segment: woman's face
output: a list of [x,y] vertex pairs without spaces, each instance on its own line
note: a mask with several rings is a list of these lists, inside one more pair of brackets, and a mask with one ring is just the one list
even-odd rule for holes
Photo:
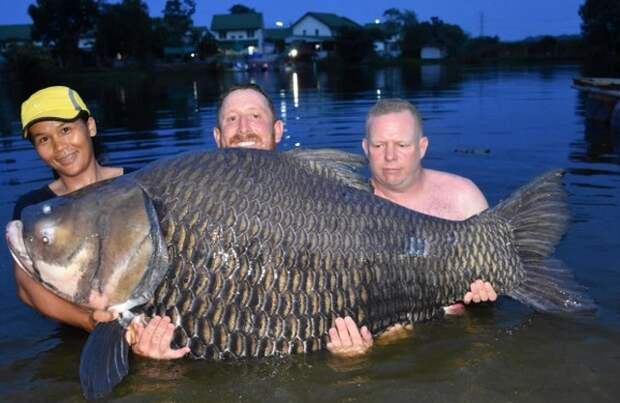
[[69,122],[50,120],[41,121],[32,125],[28,131],[38,155],[44,161],[61,176],[73,177],[83,173],[89,166],[95,162],[92,139],[96,134],[96,125],[93,118],[89,117],[87,121],[79,119]]

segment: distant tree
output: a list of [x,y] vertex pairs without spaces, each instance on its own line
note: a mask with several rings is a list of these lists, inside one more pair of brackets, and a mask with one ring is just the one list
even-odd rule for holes
[[558,41],[552,36],[546,35],[541,38],[529,44],[528,49],[528,56],[545,57],[554,57],[557,55]]
[[54,76],[57,72],[57,68],[51,54],[50,49],[38,47],[30,44],[21,46],[20,45],[10,44],[4,50],[4,54],[7,60],[9,68],[16,74],[18,79],[30,91],[50,84]]
[[78,44],[81,36],[94,30],[97,21],[100,1],[96,0],[37,0],[36,4],[31,4],[28,8],[28,12],[33,22],[32,35],[33,39],[38,40],[49,46],[53,47],[55,53],[60,59],[62,67],[75,63],[79,54]]
[[465,44],[461,53],[463,60],[467,62],[480,62],[485,59],[495,59],[501,56],[501,49],[499,37],[495,36],[483,36],[469,39]]
[[356,63],[360,62],[373,54],[374,50],[373,43],[373,39],[369,31],[362,28],[346,27],[340,29],[335,40],[336,53],[347,63]]
[[387,37],[404,32],[404,30],[419,23],[415,12],[411,10],[404,10],[402,11],[396,8],[390,8],[385,10],[383,14],[385,33]]
[[582,19],[582,23],[581,28],[584,39],[588,45],[591,53],[605,55],[616,56],[620,56],[620,1],[616,0],[586,0],[579,10],[579,14]]
[[163,13],[163,21],[167,31],[167,41],[169,45],[177,46],[181,44],[184,36],[190,29],[193,25],[192,17],[195,12],[195,8],[196,4],[195,0],[167,0]]
[[418,21],[416,13],[412,10],[400,10],[395,8],[391,8],[384,11],[383,16],[386,24],[388,24],[398,28],[403,28],[408,26],[417,25]]
[[132,58],[144,63],[151,52],[151,47],[153,40],[152,26],[146,3],[140,0],[124,0],[118,4],[106,4],[102,6],[99,23],[97,27],[96,43],[95,47],[98,55],[104,60],[111,61],[119,55],[124,59]]
[[200,57],[206,57],[214,55],[218,53],[218,44],[214,37],[211,33],[207,32],[200,40],[198,46],[198,50]]
[[422,47],[428,45],[432,44],[433,40],[431,24],[428,22],[424,22],[407,27],[402,34],[400,44],[402,55],[403,57],[414,58],[418,58]]
[[462,29],[457,25],[451,24],[447,24],[437,17],[432,17],[430,22],[423,22],[406,28],[404,35],[401,42],[401,49],[404,57],[419,57],[421,48],[425,46],[436,46],[442,48],[447,51],[448,56],[456,56],[466,42],[468,37]]
[[230,14],[239,14],[252,13],[256,13],[257,11],[253,8],[248,7],[242,4],[234,4],[229,10]]

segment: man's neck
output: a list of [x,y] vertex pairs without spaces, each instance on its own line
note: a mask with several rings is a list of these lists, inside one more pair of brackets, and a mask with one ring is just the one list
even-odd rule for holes
[[421,169],[416,176],[407,187],[400,189],[395,189],[382,186],[371,178],[371,182],[373,186],[375,195],[388,199],[396,203],[406,207],[409,207],[413,201],[420,198],[423,194],[425,176],[426,176],[424,169]]

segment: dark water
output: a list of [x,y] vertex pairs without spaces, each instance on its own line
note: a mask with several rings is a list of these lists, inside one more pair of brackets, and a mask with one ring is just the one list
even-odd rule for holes
[[[332,147],[359,153],[365,113],[379,97],[407,97],[421,109],[430,146],[425,163],[428,167],[455,172],[475,180],[493,205],[535,176],[549,169],[566,168],[565,181],[574,218],[556,254],[575,271],[577,279],[589,288],[600,309],[593,315],[558,317],[538,314],[506,297],[491,305],[468,308],[466,315],[418,325],[412,338],[393,345],[378,347],[365,359],[344,364],[324,354],[236,363],[164,362],[133,359],[130,377],[115,390],[111,400],[126,401],[421,401],[479,402],[616,401],[620,394],[620,233],[620,137],[583,119],[584,98],[570,87],[571,79],[581,74],[580,66],[449,68],[436,65],[375,70],[356,70],[338,74],[303,72],[207,76],[196,74],[77,78],[66,83],[78,89],[98,119],[101,158],[108,164],[138,167],[151,160],[183,151],[214,147],[212,136],[215,102],[221,89],[235,82],[254,80],[269,91],[287,127],[282,147]],[[0,394],[3,400],[80,401],[77,368],[85,334],[42,318],[16,300],[9,255],[3,240],[0,248]],[[8,221],[17,195],[51,180],[50,171],[38,160],[29,143],[21,139],[17,115],[26,90],[7,80],[0,81],[0,222]]]

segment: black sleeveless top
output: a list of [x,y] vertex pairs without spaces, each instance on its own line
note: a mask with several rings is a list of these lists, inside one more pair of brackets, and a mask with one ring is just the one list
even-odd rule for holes
[[[42,187],[28,192],[19,197],[15,204],[13,212],[13,220],[20,220],[22,210],[28,206],[37,204],[51,199],[57,196],[49,187],[50,186],[46,185]],[[136,170],[136,168],[123,168],[123,174],[127,174]]]

